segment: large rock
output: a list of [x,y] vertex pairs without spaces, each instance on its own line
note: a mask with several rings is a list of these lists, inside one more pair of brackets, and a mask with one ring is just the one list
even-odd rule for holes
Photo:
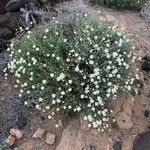
[[139,135],[135,138],[132,150],[150,150],[150,132],[146,132],[144,133]]
[[26,0],[10,0],[5,7],[5,10],[8,12],[16,12],[17,11],[26,4]]
[[5,8],[6,4],[11,0],[0,0],[0,14],[4,14],[5,12]]
[[5,27],[6,28],[1,28],[0,31],[0,38],[7,40],[12,39],[15,35],[10,29]]
[[13,38],[14,36],[15,38],[15,33],[17,28],[18,29],[20,25],[19,13],[5,13],[7,14],[0,15],[0,51],[6,50],[8,46],[10,43],[10,41],[7,41]]
[[3,15],[0,15],[0,28],[7,28],[10,29],[14,34],[16,32],[16,28],[17,30],[20,26],[20,17],[19,13],[7,13]]
[[112,147],[113,143],[109,136],[107,135],[102,134],[96,130],[92,129],[89,129],[89,131],[81,129],[80,122],[79,120],[73,120],[70,125],[63,131],[62,136],[58,145],[56,148],[56,150],[107,150],[107,149],[111,150],[113,149]]
[[149,114],[150,106],[150,101],[148,97],[144,96],[144,94],[141,96],[139,96],[135,97],[135,103],[133,108],[134,116],[133,114],[132,119],[134,123],[134,124],[133,128],[132,128],[135,134],[140,133],[142,133],[148,130],[150,125],[150,118],[148,114]]
[[82,150],[83,146],[84,148],[84,143],[82,143],[81,135],[82,134],[77,132],[79,131],[70,127],[72,126],[70,126],[64,130],[62,134],[62,137],[59,144],[56,148],[56,150]]

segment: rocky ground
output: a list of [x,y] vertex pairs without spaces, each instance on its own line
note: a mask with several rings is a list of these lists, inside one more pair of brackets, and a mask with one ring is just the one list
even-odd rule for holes
[[[29,3],[26,9],[27,3],[24,2],[16,4],[20,0],[2,0],[0,6],[0,67],[6,64],[8,60],[6,51],[7,45],[17,34],[16,30],[22,25],[28,25],[28,22],[25,22],[24,17],[20,16],[23,12],[19,11],[21,7],[25,9],[24,15],[30,14],[29,21],[35,21],[36,25],[37,25],[51,19],[54,16],[58,16],[67,15],[63,13],[69,13],[74,10],[83,10],[88,12],[96,18],[104,19],[115,22],[119,26],[127,33],[129,33],[131,38],[133,38],[135,46],[135,53],[137,57],[136,62],[139,78],[135,83],[138,87],[136,93],[132,93],[132,98],[120,98],[115,100],[110,106],[114,109],[113,116],[117,121],[113,123],[110,131],[99,131],[87,128],[87,123],[80,120],[80,118],[75,118],[70,121],[67,120],[62,122],[56,115],[53,120],[49,120],[46,118],[46,114],[36,111],[34,107],[26,108],[21,101],[15,98],[15,91],[12,84],[13,78],[10,76],[8,80],[4,80],[0,69],[0,144],[1,142],[0,150],[12,149],[29,150],[150,150],[150,89],[150,51],[150,2],[141,12],[133,11],[117,11],[99,6],[91,5],[86,1],[86,5],[80,0],[73,3],[57,3],[61,1],[50,1],[49,4],[53,7],[46,13],[42,11],[45,14],[41,16],[29,13],[33,8]],[[48,10],[47,9],[47,0],[40,0],[38,1],[34,0],[32,6],[37,10],[41,12],[41,8]],[[12,6],[15,2],[15,8]]]

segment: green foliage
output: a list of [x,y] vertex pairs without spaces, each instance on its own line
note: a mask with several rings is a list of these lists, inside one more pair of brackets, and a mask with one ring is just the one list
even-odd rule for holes
[[111,8],[120,9],[137,9],[137,10],[142,8],[147,1],[148,0],[104,0],[104,4]]
[[[7,69],[14,74],[16,78],[15,88],[20,89],[19,97],[26,95],[31,99],[24,104],[28,105],[32,102],[36,103],[36,108],[43,111],[49,110],[54,110],[66,115],[81,113],[84,119],[90,121],[89,127],[97,127],[108,123],[107,113],[110,111],[107,107],[108,101],[115,98],[121,94],[131,90],[131,86],[133,82],[132,74],[132,65],[131,60],[133,56],[131,50],[132,49],[128,39],[120,32],[116,26],[105,22],[99,22],[88,18],[84,18],[74,22],[74,24],[67,24],[51,26],[42,32],[36,31],[28,31],[28,34],[23,37],[20,42],[12,42],[10,49],[7,50],[12,52],[10,52],[11,61],[8,66],[4,71],[5,73]],[[49,114],[48,119],[52,118]]]

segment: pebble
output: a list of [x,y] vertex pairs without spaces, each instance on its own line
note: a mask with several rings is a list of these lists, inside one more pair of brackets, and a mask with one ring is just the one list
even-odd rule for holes
[[54,144],[56,136],[56,135],[49,132],[49,133],[46,134],[46,138],[45,142],[49,145],[50,145]]

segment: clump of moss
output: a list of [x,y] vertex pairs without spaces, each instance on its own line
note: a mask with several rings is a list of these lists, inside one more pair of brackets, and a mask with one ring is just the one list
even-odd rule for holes
[[[76,20],[73,24],[65,24],[47,27],[43,32],[35,31],[30,31],[18,42],[13,42],[9,48],[11,61],[4,70],[5,73],[8,70],[14,74],[16,79],[14,87],[20,89],[19,98],[27,94],[29,98],[24,104],[28,105],[32,103],[36,103],[36,108],[42,111],[53,110],[65,115],[82,114],[84,120],[89,120],[89,127],[93,126],[95,128],[105,125],[106,127],[109,120],[107,115],[110,110],[108,106],[109,101],[114,99],[122,94],[130,91],[133,82],[132,69],[132,64],[131,60],[133,60],[132,47],[128,38],[122,34],[116,26],[102,21],[100,22],[87,17],[85,18]],[[51,114],[47,117],[51,120]]]
[[104,4],[109,7],[111,8],[120,9],[134,9],[138,10],[141,9],[148,0],[104,0]]

